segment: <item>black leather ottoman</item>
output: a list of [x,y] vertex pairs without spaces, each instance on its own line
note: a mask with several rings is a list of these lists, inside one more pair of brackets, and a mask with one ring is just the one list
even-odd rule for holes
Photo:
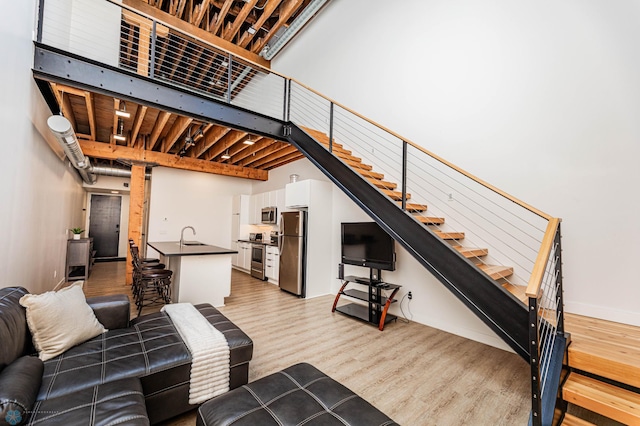
[[126,425],[133,426],[149,426],[149,422],[145,405],[145,401],[140,380],[136,378],[127,378],[106,383],[81,390],[67,395],[36,402],[29,418],[28,425],[78,425],[82,424],[100,426]]
[[197,426],[230,425],[238,426],[245,425],[323,425],[384,426],[397,424],[380,411],[345,387],[309,364],[301,363],[265,377],[217,397],[203,404],[198,410]]

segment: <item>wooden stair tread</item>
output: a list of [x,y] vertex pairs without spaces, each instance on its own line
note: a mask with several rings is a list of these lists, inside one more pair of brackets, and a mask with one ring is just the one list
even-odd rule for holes
[[569,366],[636,387],[640,387],[640,327],[572,314],[565,314],[565,328],[572,336],[569,348]]
[[379,188],[387,189],[391,189],[392,190],[397,188],[397,184],[396,183],[384,181],[379,179],[371,178],[364,178],[367,180],[373,185]]
[[464,239],[465,235],[464,232],[454,232],[444,231],[434,230],[434,233],[441,238],[447,240],[455,240]]
[[370,178],[382,180],[384,179],[384,174],[376,172],[370,171],[372,170],[367,170],[359,168],[354,168],[353,170],[359,173],[366,178]]
[[457,245],[452,247],[457,250],[457,251],[467,258],[470,258],[486,256],[488,253],[488,249],[484,248],[471,248]]
[[363,170],[370,171],[374,168],[370,165],[359,162],[353,161],[346,159],[343,161],[350,166],[357,169],[361,169]]
[[[379,188],[379,190],[392,199],[396,201],[401,200],[402,200],[402,192],[398,191],[394,191],[392,190]],[[407,193],[406,196],[407,201],[411,198],[411,194]]]
[[501,278],[505,278],[513,274],[513,268],[499,265],[477,264],[476,266],[492,278],[496,280]]
[[504,288],[516,297],[522,302],[528,306],[528,298],[526,295],[526,286],[515,285],[507,282],[501,284],[503,288]]
[[433,217],[424,216],[420,215],[415,215],[414,217],[420,222],[426,225],[437,225],[444,224],[445,222],[445,218]]
[[[418,204],[414,203],[406,203],[406,209],[407,211],[412,213],[419,212],[423,212],[427,210],[427,205]],[[397,205],[402,205],[401,201],[397,203],[399,204]]]
[[575,416],[568,413],[566,413],[563,420],[562,425],[565,426],[595,426],[594,424]]
[[563,399],[568,402],[572,403],[607,417],[626,424],[640,424],[640,394],[633,392],[584,376],[572,372],[569,376],[563,387]]
[[[335,154],[352,155],[352,151],[350,150],[345,149],[342,145],[334,143],[336,142],[334,141],[333,145],[332,143],[331,151]],[[328,139],[327,142],[319,142],[328,150],[329,148]]]

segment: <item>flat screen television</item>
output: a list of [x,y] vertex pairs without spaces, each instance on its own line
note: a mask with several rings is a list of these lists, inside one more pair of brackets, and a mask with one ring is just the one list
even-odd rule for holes
[[376,222],[359,222],[355,223],[341,223],[341,245],[342,263],[367,267],[374,269],[388,270],[391,271],[395,270],[395,250],[394,241]]

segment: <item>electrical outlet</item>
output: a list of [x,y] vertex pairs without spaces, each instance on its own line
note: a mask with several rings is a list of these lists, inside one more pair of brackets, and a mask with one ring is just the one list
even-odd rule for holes
[[412,300],[412,293],[410,290],[407,295],[408,299],[411,300]]

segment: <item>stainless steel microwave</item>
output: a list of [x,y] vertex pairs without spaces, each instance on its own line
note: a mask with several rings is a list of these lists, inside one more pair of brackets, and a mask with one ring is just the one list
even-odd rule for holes
[[261,211],[261,222],[267,224],[276,224],[277,222],[277,208],[275,207],[264,207]]

